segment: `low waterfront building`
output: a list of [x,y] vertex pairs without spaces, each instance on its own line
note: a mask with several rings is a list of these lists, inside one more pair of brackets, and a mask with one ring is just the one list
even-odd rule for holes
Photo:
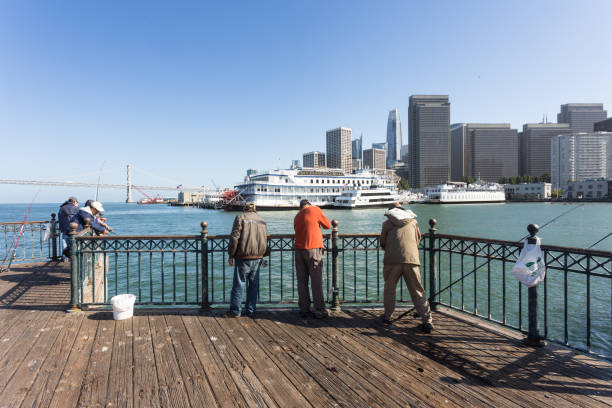
[[592,129],[596,132],[603,131],[608,132],[612,132],[612,118],[611,118],[598,122],[597,121],[594,125],[594,129]]
[[178,194],[178,204],[187,205],[196,204],[204,201],[204,192],[180,191]]
[[326,158],[325,153],[318,151],[311,151],[313,152],[303,153],[303,168],[322,168],[326,166]]
[[612,132],[590,132],[588,133],[573,133],[560,135],[551,139],[551,181],[556,188],[565,188],[568,181],[577,181],[612,178]]
[[593,199],[593,200],[611,198],[612,196],[612,179],[598,179],[596,180],[588,180],[568,182],[564,190],[563,197],[569,200],[584,199],[588,200]]
[[386,169],[386,150],[373,147],[371,149],[367,149],[363,151],[364,162],[363,163],[363,167],[367,169]]
[[505,193],[508,200],[543,200],[550,199],[552,194],[552,183],[532,183],[510,184],[504,186]]

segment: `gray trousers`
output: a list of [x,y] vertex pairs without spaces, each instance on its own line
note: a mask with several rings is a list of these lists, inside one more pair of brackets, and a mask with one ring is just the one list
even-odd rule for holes
[[323,249],[317,248],[315,249],[295,249],[296,274],[298,287],[299,305],[301,311],[306,312],[310,310],[310,305],[311,301],[308,282],[310,277],[312,289],[312,295],[314,302],[314,309],[318,312],[325,312],[325,307],[322,284]]

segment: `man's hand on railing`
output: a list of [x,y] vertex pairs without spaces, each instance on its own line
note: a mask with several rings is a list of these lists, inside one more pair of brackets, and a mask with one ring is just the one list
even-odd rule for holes
[[231,266],[235,265],[234,264],[234,262],[233,258],[229,258],[228,260],[228,264]]

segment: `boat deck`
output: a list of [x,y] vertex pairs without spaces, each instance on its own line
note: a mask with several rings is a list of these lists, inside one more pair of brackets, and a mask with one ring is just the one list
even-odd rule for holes
[[269,309],[258,312],[257,318],[223,319],[218,309],[204,314],[174,310],[138,313],[133,319],[114,322],[111,313],[98,311],[65,313],[69,292],[68,265],[48,263],[13,266],[12,270],[0,275],[0,407],[56,406],[227,407],[265,406],[280,407],[335,406],[358,407],[453,406],[495,406],[600,407],[612,404],[612,362],[551,345],[540,349],[523,347],[517,334],[442,310],[434,314],[435,332],[429,336],[416,331],[418,321],[411,317],[386,328],[375,319],[380,309],[346,309],[325,320],[302,320],[293,309]]

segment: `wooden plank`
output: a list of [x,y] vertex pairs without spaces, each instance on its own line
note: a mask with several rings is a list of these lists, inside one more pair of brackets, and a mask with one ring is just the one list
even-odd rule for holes
[[307,407],[312,406],[291,382],[287,379],[283,373],[274,363],[269,360],[264,352],[245,330],[247,330],[243,325],[238,323],[238,320],[242,323],[248,319],[226,319],[220,322],[228,336],[242,357],[252,369],[260,381],[266,388],[268,392],[280,407],[292,406]]
[[369,364],[354,354],[344,349],[334,347],[334,338],[329,332],[329,328],[323,325],[316,329],[309,325],[308,320],[295,325],[296,318],[287,314],[281,314],[275,323],[303,347],[310,352],[312,356],[327,365],[332,367],[332,371],[337,373],[339,379],[352,388],[361,388],[367,393],[368,403],[384,406],[413,406],[417,407],[430,406],[430,401],[425,402],[400,387],[386,376],[374,365]]
[[181,317],[177,315],[166,315],[166,324],[172,336],[174,348],[177,358],[180,363],[180,369],[189,398],[191,405],[195,407],[202,407],[217,406],[214,395],[209,384],[204,370],[192,345]]
[[198,319],[210,319],[210,316],[183,315],[182,319],[194,348],[208,380],[218,405],[226,408],[237,407],[246,407],[247,405],[230,374],[226,369],[224,364],[214,347],[213,342],[207,334]]
[[134,336],[133,341],[133,352],[134,368],[133,372],[134,378],[134,406],[138,408],[156,408],[161,407],[159,400],[157,372],[155,368],[155,358],[153,349],[152,338],[148,315],[135,315],[133,323]]
[[224,362],[226,369],[230,374],[240,392],[249,406],[267,406],[276,407],[277,405],[267,392],[259,380],[237,351],[219,324],[214,317],[200,318],[200,322],[204,328],[208,336],[216,339],[213,344],[222,361]]
[[[407,388],[418,398],[438,406],[443,405],[469,406],[495,403],[499,407],[518,406],[514,404],[509,404],[502,400],[497,401],[490,398],[483,398],[482,394],[487,392],[483,384],[476,384],[471,380],[452,371],[439,364],[427,359],[415,357],[415,353],[408,349],[403,345],[372,330],[366,332],[366,327],[370,322],[360,319],[354,319],[343,313],[335,316],[326,323],[315,321],[311,324],[316,328],[323,324],[332,324],[334,329],[330,333],[333,337],[333,345],[343,347],[379,368],[382,373],[392,379],[398,384]],[[476,393],[465,389],[464,384],[479,388]]]
[[[520,404],[534,406],[546,406],[557,407],[564,406],[571,407],[575,405],[566,400],[563,396],[545,392],[541,389],[535,388],[530,384],[517,382],[508,373],[501,381],[491,377],[492,373],[498,373],[505,368],[505,363],[486,351],[487,343],[495,341],[492,334],[478,342],[474,335],[473,330],[468,330],[458,322],[445,323],[443,317],[436,315],[436,331],[431,335],[423,335],[417,328],[418,322],[410,319],[399,321],[386,330],[400,332],[404,335],[406,344],[439,362],[444,362],[452,367],[475,377],[480,378],[494,386],[494,391],[501,396],[510,398]],[[362,311],[365,313],[372,316],[372,311]]]
[[259,347],[260,352],[265,353],[265,357],[274,363],[311,404],[316,407],[331,406],[339,406],[333,396],[312,377],[295,361],[286,353],[283,351],[282,347],[257,324],[251,319],[243,319],[240,323],[253,340]]
[[[571,386],[572,383],[576,384],[575,377],[581,377],[590,370],[571,360],[563,362],[554,358],[547,348],[536,349],[524,346],[517,340],[510,340],[503,337],[506,341],[487,342],[487,339],[491,339],[491,333],[484,329],[475,322],[463,321],[465,326],[465,334],[487,346],[482,347],[482,351],[501,362],[502,368],[494,371],[489,378],[497,380],[501,382],[509,379],[533,387],[539,387],[542,391],[566,400],[571,404],[597,407],[601,402],[611,404],[610,392],[603,396],[595,393],[609,386],[610,382],[591,377],[587,385],[582,379],[577,381],[577,386]],[[442,322],[443,327],[449,327],[456,319],[452,316],[441,314],[446,317]],[[555,377],[554,373],[559,373]]]
[[87,315],[83,321],[78,335],[67,361],[50,404],[48,406],[62,408],[77,406],[81,387],[87,368],[99,321],[89,318],[92,315]]
[[84,319],[85,314],[68,314],[64,317],[65,321],[60,334],[53,345],[47,350],[49,354],[42,366],[34,382],[30,387],[21,405],[22,408],[33,407],[47,407],[50,403],[76,338]]
[[178,362],[175,354],[170,331],[167,327],[165,322],[164,315],[149,315],[154,351],[159,387],[159,396],[162,407],[180,407],[189,406],[189,398],[184,385],[184,381],[181,375]]
[[338,378],[337,373],[332,370],[332,366],[327,365],[315,358],[304,348],[282,330],[273,322],[264,316],[260,314],[260,318],[256,321],[260,328],[267,333],[270,337],[275,339],[276,343],[281,347],[282,351],[291,357],[306,373],[313,378],[325,389],[332,395],[339,405],[347,407],[368,407],[373,406],[370,402],[367,393],[363,391],[362,387],[353,387],[348,385],[343,381]]
[[115,334],[115,325],[114,321],[107,318],[108,313],[98,315],[99,325],[96,336],[93,342],[91,353],[82,386],[78,405],[86,407],[91,406],[104,406],[106,402],[107,393],[109,381],[109,373],[111,361],[111,357],[113,353],[113,341]]
[[129,407],[133,407],[133,353],[132,355],[133,346],[132,341],[133,337],[132,324],[134,319],[130,318],[125,320],[115,321],[115,332],[111,362],[108,378],[108,388],[106,402],[106,406]]
[[64,318],[65,313],[61,312],[52,312],[53,314],[47,325],[41,331],[41,335],[36,340],[35,344],[29,349],[25,358],[18,367],[0,395],[0,399],[2,406],[19,406],[27,393],[49,353],[50,345],[54,344],[66,321]]
[[7,348],[3,356],[0,360],[0,390],[4,389],[14,373],[24,359],[29,350],[35,342],[46,329],[46,325],[49,320],[54,314],[54,312],[45,311],[43,312],[39,311],[35,317],[24,327],[19,324],[15,325],[5,336],[11,339],[7,344]]

